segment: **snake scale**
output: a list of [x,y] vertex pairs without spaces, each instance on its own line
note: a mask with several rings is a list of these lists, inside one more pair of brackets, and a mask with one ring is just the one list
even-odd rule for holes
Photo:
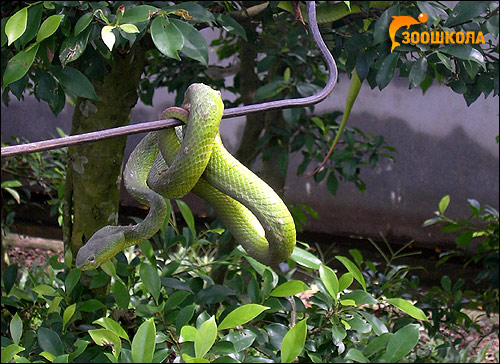
[[124,170],[124,181],[127,191],[137,200],[151,207],[143,222],[130,226],[106,226],[98,230],[77,253],[76,266],[82,270],[95,269],[124,249],[148,239],[158,231],[167,217],[167,206],[164,198],[179,198],[192,191],[210,204],[238,242],[243,246],[248,254],[263,264],[272,265],[286,260],[291,254],[295,246],[296,234],[294,222],[285,204],[273,189],[237,160],[224,148],[219,133],[219,126],[224,108],[220,93],[206,85],[198,83],[189,86],[185,94],[183,108],[174,107],[166,109],[160,118],[178,118],[186,124],[183,134],[171,128],[156,132],[150,132],[144,137],[131,154]]

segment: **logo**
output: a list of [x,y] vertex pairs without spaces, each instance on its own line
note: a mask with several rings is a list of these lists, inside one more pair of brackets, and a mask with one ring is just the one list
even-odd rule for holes
[[[470,44],[485,44],[484,36],[482,32],[469,31],[465,32],[461,31],[458,32],[454,31],[434,31],[430,32],[426,31],[418,32],[411,32],[406,31],[402,33],[404,38],[402,41],[403,44],[430,44]],[[391,54],[396,47],[402,45],[395,38],[396,32],[402,27],[406,27],[407,31],[411,25],[421,24],[427,22],[428,18],[427,14],[423,13],[419,13],[418,20],[410,16],[392,16],[393,20],[389,27],[389,35],[392,42]]]

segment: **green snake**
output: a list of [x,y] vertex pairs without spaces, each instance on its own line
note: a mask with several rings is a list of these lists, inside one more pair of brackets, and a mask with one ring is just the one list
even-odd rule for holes
[[150,238],[159,230],[167,216],[167,205],[164,198],[179,198],[191,191],[210,203],[225,225],[250,256],[264,264],[271,265],[284,261],[291,255],[295,245],[296,233],[293,219],[285,204],[273,189],[237,160],[224,148],[219,133],[219,127],[224,108],[220,93],[203,84],[191,84],[186,91],[183,108],[168,108],[161,114],[161,118],[177,118],[186,124],[182,133],[171,128],[147,134],[132,152],[124,170],[124,181],[127,191],[137,200],[151,207],[143,222],[130,226],[106,226],[98,230],[77,253],[76,266],[82,270],[94,269],[109,260],[122,250]]

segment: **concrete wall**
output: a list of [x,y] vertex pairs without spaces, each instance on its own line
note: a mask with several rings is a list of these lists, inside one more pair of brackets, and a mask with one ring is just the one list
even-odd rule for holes
[[[308,220],[307,230],[342,235],[357,234],[377,236],[379,232],[405,240],[413,239],[425,245],[443,239],[449,240],[451,236],[439,234],[437,229],[420,227],[424,220],[432,216],[441,197],[447,194],[451,195],[450,215],[456,217],[468,217],[467,198],[473,198],[498,209],[499,191],[499,148],[494,137],[499,134],[499,110],[498,97],[481,98],[468,108],[462,97],[445,87],[434,85],[423,96],[420,89],[408,90],[408,81],[396,79],[381,92],[364,84],[353,109],[349,125],[384,136],[387,142],[398,150],[395,163],[383,159],[376,168],[364,167],[362,177],[367,185],[367,191],[362,195],[352,183],[341,183],[336,196],[329,194],[323,182],[318,185],[312,180],[296,176],[296,167],[301,161],[300,155],[291,159],[285,197],[289,202],[309,204],[320,213],[321,218]],[[1,105],[2,142],[12,135],[24,136],[32,141],[47,139],[57,135],[56,126],[69,133],[73,108],[69,104],[56,119],[45,103],[40,103],[27,95],[25,102],[18,102],[14,97],[9,106]],[[152,108],[138,102],[132,113],[132,123],[155,120],[163,109],[173,104],[173,96],[164,90],[156,90]],[[338,85],[330,97],[315,108],[317,113],[343,109],[349,81],[342,76]],[[223,139],[230,151],[234,151],[238,144],[243,128],[242,118],[224,119],[221,125]],[[126,152],[127,156],[143,135],[128,137]],[[198,211],[205,210],[199,199],[190,197],[186,200],[194,202]],[[124,203],[134,203],[124,192]]]

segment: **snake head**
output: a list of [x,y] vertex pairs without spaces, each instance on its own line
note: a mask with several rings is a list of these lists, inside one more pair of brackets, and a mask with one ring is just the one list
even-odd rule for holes
[[93,234],[86,244],[79,249],[76,259],[76,267],[82,270],[88,270],[95,269],[105,262],[112,258],[116,254],[123,249],[123,245],[125,241],[125,235],[124,237],[123,227],[115,226],[105,226]]

